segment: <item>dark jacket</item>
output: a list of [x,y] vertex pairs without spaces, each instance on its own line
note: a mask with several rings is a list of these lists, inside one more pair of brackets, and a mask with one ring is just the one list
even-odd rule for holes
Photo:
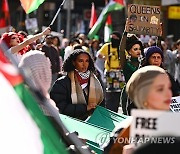
[[56,105],[59,109],[60,113],[76,118],[84,120],[88,117],[87,105],[85,104],[72,104],[71,93],[71,81],[69,77],[68,76],[64,76],[60,78],[55,82],[55,83],[52,88],[50,94],[51,99],[53,99],[55,101]]
[[45,45],[42,47],[42,52],[44,52],[46,57],[48,57],[50,59],[51,63],[52,74],[58,73],[60,70],[60,65],[59,56],[57,51],[53,46],[49,46]]
[[171,82],[172,88],[171,87],[172,93],[172,95],[173,97],[178,96],[180,95],[180,86],[178,82],[174,80],[174,79],[171,75],[171,74],[167,72],[168,75]]

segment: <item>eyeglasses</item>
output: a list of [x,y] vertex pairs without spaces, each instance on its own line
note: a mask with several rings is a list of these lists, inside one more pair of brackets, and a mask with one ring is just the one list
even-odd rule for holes
[[18,39],[18,37],[13,37],[10,39]]

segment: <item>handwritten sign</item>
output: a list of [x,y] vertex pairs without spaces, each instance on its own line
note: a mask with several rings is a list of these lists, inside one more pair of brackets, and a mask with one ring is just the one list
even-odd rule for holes
[[132,24],[129,28],[129,33],[138,34],[143,34],[147,35],[160,36],[161,34],[160,17],[160,15],[161,11],[159,6],[153,6],[143,5],[132,4],[128,5],[128,19],[130,19]]
[[133,120],[131,124],[130,133],[131,140],[134,145],[138,146],[151,140],[152,142],[152,140],[155,142],[165,142],[168,140],[169,142],[173,141],[174,138],[170,138],[168,139],[162,136],[180,136],[180,126],[178,122],[180,119],[180,113],[175,113],[166,111],[148,110],[132,110],[131,116],[132,115],[133,116]]
[[171,111],[176,112],[180,112],[180,96],[176,97],[172,97],[171,103],[170,106]]

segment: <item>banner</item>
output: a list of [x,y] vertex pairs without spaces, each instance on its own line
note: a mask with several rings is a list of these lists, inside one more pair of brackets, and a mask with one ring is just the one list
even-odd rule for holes
[[[166,111],[150,110],[132,110],[133,122],[132,120],[130,131],[130,137],[131,143],[137,146],[146,143],[151,140],[151,142],[156,143],[170,143],[174,142],[175,138],[172,136],[180,136],[180,127],[179,123],[180,119],[180,113],[175,113]],[[170,138],[166,137],[164,136],[171,136]]]
[[153,6],[143,5],[132,4],[128,5],[128,19],[133,23],[129,28],[129,33],[138,34],[151,35],[156,36],[160,36],[161,34],[160,15],[161,11],[159,6]]
[[180,96],[176,97],[172,97],[171,103],[170,106],[171,111],[176,112],[180,112]]

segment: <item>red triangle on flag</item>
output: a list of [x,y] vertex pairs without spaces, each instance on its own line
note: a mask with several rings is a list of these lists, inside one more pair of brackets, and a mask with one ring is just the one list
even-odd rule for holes
[[0,73],[2,73],[5,77],[11,84],[13,86],[17,85],[23,82],[23,78],[22,77],[19,73],[18,69],[11,64],[4,54],[1,48],[0,49]]
[[116,2],[122,5],[124,5],[124,0],[113,0]]
[[92,28],[94,24],[95,24],[97,20],[97,16],[94,3],[92,3],[91,13],[91,17],[90,21],[89,28]]
[[10,19],[9,10],[8,1],[6,0],[2,0],[0,10],[1,17],[0,15],[0,28],[2,28],[6,27],[10,25]]

